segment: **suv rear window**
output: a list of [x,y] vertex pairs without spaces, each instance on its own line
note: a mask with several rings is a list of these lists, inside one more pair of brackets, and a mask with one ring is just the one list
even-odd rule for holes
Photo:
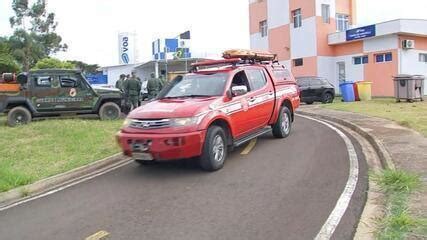
[[310,84],[310,79],[306,78],[297,78],[296,81],[297,81],[297,85],[301,87],[308,87]]

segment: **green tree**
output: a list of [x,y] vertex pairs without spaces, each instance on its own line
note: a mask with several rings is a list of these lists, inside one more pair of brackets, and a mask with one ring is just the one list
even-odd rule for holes
[[25,71],[27,71],[39,60],[59,51],[65,51],[68,47],[67,45],[62,43],[62,38],[55,32],[58,24],[55,20],[55,14],[46,12],[46,0],[37,0],[32,4],[30,5],[28,0],[13,0],[12,4],[12,8],[15,14],[10,20],[11,27],[15,29],[14,34],[9,39],[15,58],[22,64]]
[[10,72],[18,72],[20,69],[20,67],[12,56],[10,48],[8,45],[7,41],[6,41],[2,38],[0,38],[0,75],[1,73]]
[[92,74],[97,73],[100,66],[96,64],[88,64],[80,61],[76,61],[75,60],[71,61],[67,61],[75,65],[78,70],[79,68],[82,72],[86,73],[90,73]]
[[58,59],[54,58],[44,58],[37,62],[33,69],[74,69],[76,68],[74,64],[71,63],[66,61],[62,61]]

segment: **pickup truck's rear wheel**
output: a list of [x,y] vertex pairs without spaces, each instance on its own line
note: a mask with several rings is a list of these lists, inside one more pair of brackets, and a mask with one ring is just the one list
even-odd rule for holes
[[215,171],[220,169],[223,167],[225,160],[227,156],[227,145],[226,136],[224,131],[221,127],[217,126],[212,126],[208,128],[208,129],[205,141],[203,148],[202,154],[199,160],[200,161],[200,165],[203,170],[210,171]]
[[99,110],[99,116],[101,120],[116,120],[120,118],[121,112],[120,108],[116,103],[112,102],[106,102],[108,103],[104,103]]
[[31,122],[32,118],[30,111],[27,108],[18,106],[19,107],[15,107],[10,110],[7,117],[7,122],[10,127],[14,127],[18,125],[29,124],[27,123]]
[[288,107],[284,106],[282,106],[280,110],[279,115],[277,122],[273,125],[273,133],[274,137],[279,138],[285,138],[289,136],[292,128],[292,116],[291,112]]

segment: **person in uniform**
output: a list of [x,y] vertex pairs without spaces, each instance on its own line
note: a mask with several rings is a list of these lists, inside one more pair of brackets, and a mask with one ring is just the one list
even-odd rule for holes
[[131,111],[139,106],[139,97],[141,90],[141,82],[139,78],[137,77],[135,72],[132,72],[132,73],[131,77],[124,82],[124,89],[127,96]]
[[167,83],[166,71],[164,70],[162,70],[160,80],[160,90],[158,91],[162,90]]
[[123,74],[121,74],[119,80],[118,79],[115,85],[115,87],[121,91],[122,92],[124,92],[123,86],[125,79],[125,75]]
[[151,73],[151,78],[148,80],[147,85],[148,96],[150,100],[155,98],[159,93],[161,90],[163,86],[163,85],[160,79],[156,78],[154,73]]

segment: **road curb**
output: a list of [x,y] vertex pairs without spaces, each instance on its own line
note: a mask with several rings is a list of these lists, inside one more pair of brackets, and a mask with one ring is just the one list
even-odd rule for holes
[[297,113],[302,115],[314,117],[331,121],[346,127],[354,131],[366,139],[373,147],[377,153],[382,165],[383,169],[395,169],[395,166],[393,162],[390,154],[385,147],[380,139],[366,131],[361,127],[348,121],[341,119],[320,114],[313,113],[302,110],[298,110]]
[[108,157],[78,168],[74,169],[64,173],[60,174],[44,179],[38,181],[34,183],[13,189],[6,192],[0,193],[0,209],[4,208],[15,203],[31,198],[35,196],[40,195],[51,190],[73,182],[78,180],[89,176],[100,171],[104,171],[129,161],[128,157],[122,156],[124,155],[120,153],[112,156]]

